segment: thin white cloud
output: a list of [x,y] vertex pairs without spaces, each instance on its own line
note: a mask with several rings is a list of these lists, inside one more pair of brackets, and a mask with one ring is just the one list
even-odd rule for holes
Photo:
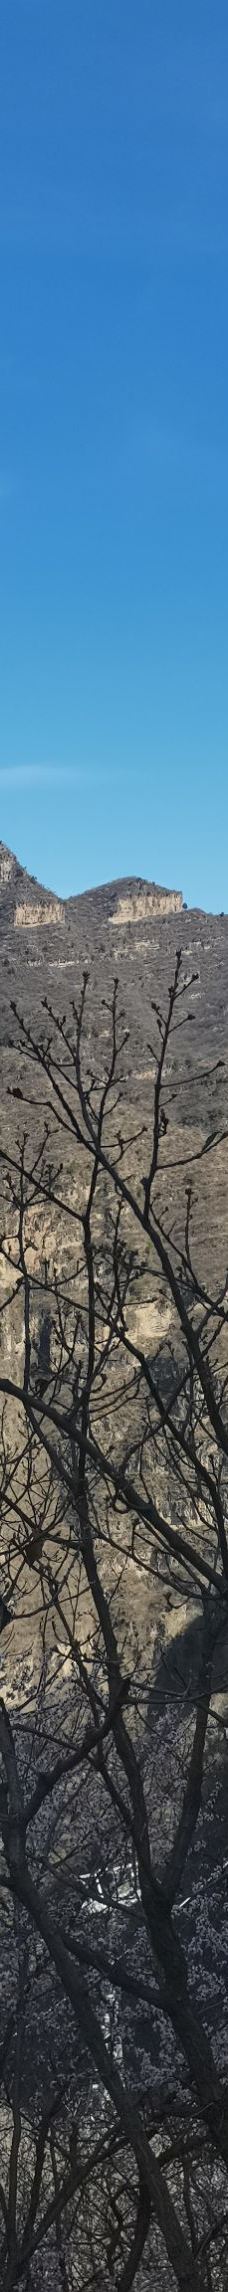
[[67,784],[79,790],[95,788],[99,785],[106,786],[110,778],[118,778],[118,772],[97,768],[80,767],[61,764],[37,763],[32,764],[6,765],[0,766],[0,787],[6,789],[28,787],[32,788],[43,784],[58,787],[63,787]]

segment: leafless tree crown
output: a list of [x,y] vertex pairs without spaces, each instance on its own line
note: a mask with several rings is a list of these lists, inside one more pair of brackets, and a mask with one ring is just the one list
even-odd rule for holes
[[228,2211],[227,1952],[226,1834],[228,1547],[227,1275],[213,1296],[200,1252],[195,1245],[195,1188],[202,1203],[205,1153],[216,1155],[216,1135],[206,1137],[195,1156],[177,1155],[175,1203],[170,1195],[176,1130],[171,1124],[167,1066],[186,1012],[189,987],[178,952],[166,1013],[151,1004],[151,1132],[132,1126],[125,1086],[127,1040],[117,983],[106,1019],[106,1060],[102,1074],[99,1027],[88,1037],[86,977],[69,1025],[44,1005],[39,1040],[20,1018],[33,1116],[33,1142],[25,1104],[25,1132],[1,1164],[6,1217],[1,1242],[1,1500],[2,1542],[0,1751],[1,1755],[1,1927],[3,2030],[0,2060],[3,2167],[0,2188],[1,2286],[31,2292],[45,2282],[63,2292],[109,2286],[116,2292],[177,2284],[184,2292],[226,2292]]

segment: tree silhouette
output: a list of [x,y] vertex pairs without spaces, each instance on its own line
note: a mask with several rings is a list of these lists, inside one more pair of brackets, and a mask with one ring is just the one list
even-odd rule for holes
[[[226,1962],[227,1934],[224,1791],[227,1713],[226,1666],[228,1603],[227,1475],[228,1439],[226,1346],[227,1283],[213,1296],[194,1250],[194,1177],[203,1190],[204,1152],[217,1152],[214,1134],[184,1173],[181,1228],[169,1210],[171,1157],[165,1063],[189,992],[178,953],[166,1015],[153,1003],[151,1057],[154,1071],[150,1137],[130,1129],[124,1077],[126,1034],[115,984],[104,1073],[99,1073],[99,1037],[87,1039],[87,978],[68,1027],[45,1004],[39,1039],[20,1021],[33,1076],[30,1101],[39,1108],[39,1081],[43,1076],[51,1116],[34,1155],[28,1142],[6,1158],[4,1172],[17,1243],[15,1278],[24,1330],[23,1376],[2,1374],[2,1514],[7,1572],[2,1598],[12,1589],[15,1624],[14,1712],[6,1676],[0,1711],[2,1864],[4,1945],[10,1967],[10,1999],[3,2032],[2,2091],[7,2124],[5,2180],[1,2192],[2,2280],[4,2288],[41,2283],[45,2257],[50,2284],[129,2287],[135,2282],[192,2288],[225,2286],[228,2207],[228,2124]],[[35,1614],[35,1671],[21,1696],[21,1636],[33,1645]],[[33,1206],[40,1228],[40,1251],[31,1266]],[[40,1322],[37,1378],[32,1373],[38,1295]],[[219,1855],[217,1805],[223,1808],[223,1845]],[[46,1257],[51,1203],[54,1243]]]

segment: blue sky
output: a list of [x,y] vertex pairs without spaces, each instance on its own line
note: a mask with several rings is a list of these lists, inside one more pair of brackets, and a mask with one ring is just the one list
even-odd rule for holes
[[139,873],[181,887],[189,903],[228,909],[228,417],[228,0],[105,0],[34,0],[1,0],[0,78],[0,834],[37,875],[65,893],[120,874]]

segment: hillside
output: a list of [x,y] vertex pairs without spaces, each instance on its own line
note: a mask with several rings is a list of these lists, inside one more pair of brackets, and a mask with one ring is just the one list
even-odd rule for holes
[[[146,1051],[148,1017],[152,996],[164,1000],[178,945],[182,947],[186,973],[195,973],[190,999],[191,1019],[194,1015],[194,1061],[191,1053],[191,1066],[203,1061],[209,1077],[214,1056],[227,1056],[228,916],[207,915],[201,910],[186,909],[179,891],[169,890],[138,878],[123,879],[63,901],[30,877],[12,853],[0,843],[0,933],[2,976],[1,1042],[9,1048],[12,1031],[10,1016],[11,997],[18,993],[26,1009],[35,1016],[45,993],[54,996],[57,987],[59,1008],[69,1005],[81,978],[83,966],[87,966],[93,976],[93,998],[95,1002],[104,981],[104,956],[107,991],[115,972],[119,972],[122,998],[131,1032],[132,1059],[135,1073],[135,1053]],[[201,1101],[203,1117],[207,1121],[206,1080]],[[185,1070],[185,1039],[182,1066]]]
[[[23,1095],[31,1102],[31,1069],[28,1076],[26,1055],[18,1064],[19,1022],[12,1012],[12,1000],[35,1036],[43,1024],[42,1006],[45,995],[58,1017],[68,1017],[74,1000],[78,1004],[84,969],[88,972],[86,1015],[86,1042],[95,1059],[98,1074],[102,1075],[108,1040],[107,1005],[111,1005],[114,976],[118,976],[120,1001],[128,1037],[121,1073],[122,1103],[134,1130],[134,1115],[150,1129],[153,1064],[151,1057],[151,1002],[156,1002],[164,1014],[178,947],[182,948],[183,978],[190,982],[181,1031],[172,1038],[166,1069],[166,1105],[170,1134],[174,1132],[173,1171],[169,1178],[169,1204],[179,1218],[177,1166],[186,1154],[189,1159],[217,1129],[219,1139],[216,1162],[205,1154],[203,1188],[201,1179],[199,1238],[204,1271],[210,1251],[210,1277],[222,1277],[228,1206],[227,1156],[222,1142],[227,1119],[228,1048],[227,1041],[228,971],[228,918],[185,908],[180,892],[130,877],[63,901],[29,876],[12,853],[0,845],[0,932],[2,989],[0,1027],[2,1114],[2,1145],[8,1147],[15,1136],[15,1100],[17,1107],[17,1135],[24,1126]],[[32,1106],[25,1121],[33,1136],[34,1122]],[[195,1213],[197,1235],[197,1199]]]

